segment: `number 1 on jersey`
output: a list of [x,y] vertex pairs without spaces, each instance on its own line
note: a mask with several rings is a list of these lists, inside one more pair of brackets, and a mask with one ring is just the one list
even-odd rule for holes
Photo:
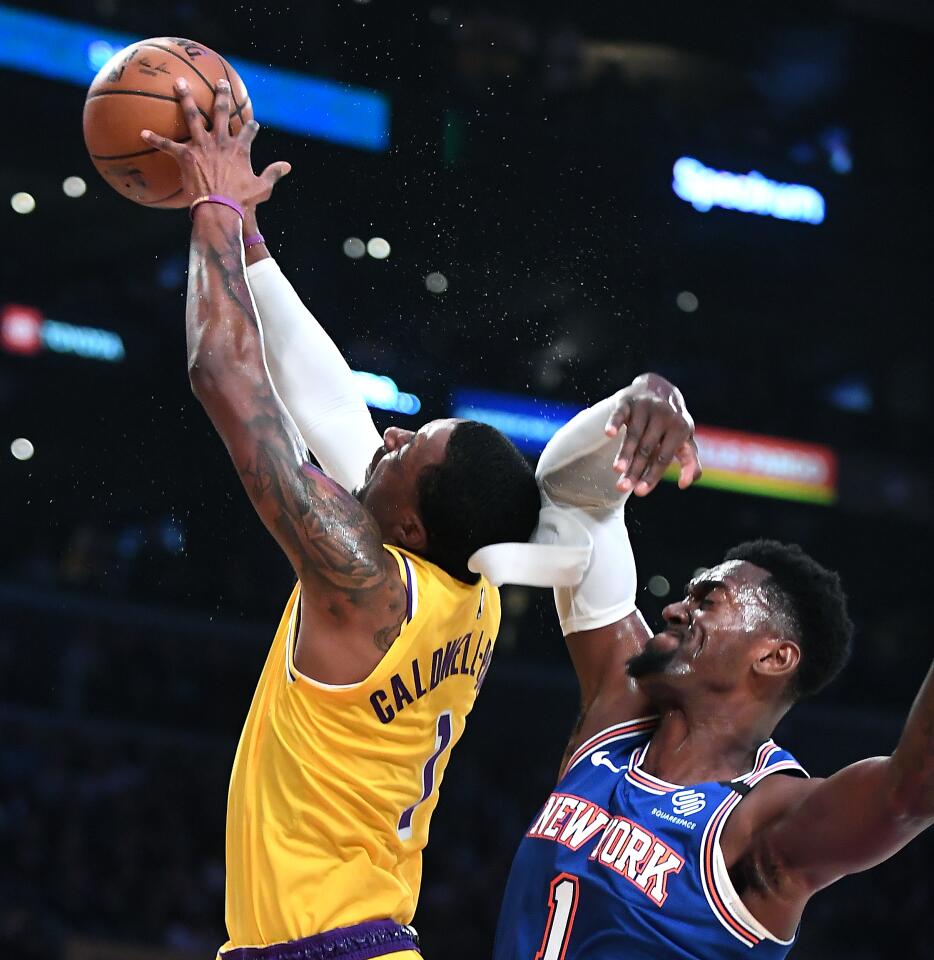
[[433,793],[435,782],[435,769],[438,759],[451,742],[452,734],[452,723],[450,711],[444,711],[437,717],[435,747],[433,752],[426,761],[422,773],[422,794],[418,801],[403,811],[398,824],[397,831],[400,838],[406,840],[412,837],[412,819],[416,808],[428,798]]
[[578,904],[579,892],[579,882],[577,877],[563,871],[551,881],[548,901],[549,913],[541,946],[535,956],[534,960],[564,960],[567,949]]

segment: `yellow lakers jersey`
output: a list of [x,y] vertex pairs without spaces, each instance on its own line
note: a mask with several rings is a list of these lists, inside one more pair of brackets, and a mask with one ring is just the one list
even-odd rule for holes
[[257,687],[236,754],[228,795],[226,918],[229,939],[225,947],[256,946],[285,941],[376,918],[390,918],[406,925],[413,918],[421,880],[421,857],[445,768],[489,667],[500,619],[499,592],[484,579],[475,585],[464,584],[423,559],[391,547],[408,592],[407,619],[397,639],[366,681],[342,686],[326,685],[298,674],[293,661],[299,606],[299,585],[289,599]]

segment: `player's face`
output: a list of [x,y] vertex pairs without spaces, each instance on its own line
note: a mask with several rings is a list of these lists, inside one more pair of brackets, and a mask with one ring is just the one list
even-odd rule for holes
[[430,421],[415,432],[395,427],[388,428],[383,435],[383,445],[376,452],[366,472],[365,483],[355,492],[356,498],[369,509],[377,521],[386,541],[396,543],[400,538],[394,533],[400,517],[405,511],[418,511],[417,483],[421,472],[428,466],[443,463],[450,435],[459,422],[456,418]]
[[643,652],[629,661],[628,670],[646,690],[683,689],[699,686],[718,693],[729,692],[744,682],[753,661],[758,655],[771,621],[771,612],[761,584],[768,576],[767,571],[745,561],[727,561],[704,572],[686,585],[684,600],[668,605],[663,612],[665,628],[649,640]]

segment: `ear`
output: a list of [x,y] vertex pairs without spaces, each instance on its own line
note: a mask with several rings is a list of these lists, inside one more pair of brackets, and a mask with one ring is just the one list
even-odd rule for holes
[[798,644],[791,640],[784,638],[774,638],[766,642],[767,646],[765,650],[753,663],[752,667],[754,672],[761,676],[787,679],[797,668],[801,658],[801,650]]
[[426,551],[428,544],[427,532],[420,517],[414,510],[403,509],[397,514],[393,524],[394,542],[405,549],[417,554],[422,554]]

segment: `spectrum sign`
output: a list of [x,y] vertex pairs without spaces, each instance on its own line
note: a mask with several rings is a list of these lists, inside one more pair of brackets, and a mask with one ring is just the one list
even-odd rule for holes
[[672,187],[677,196],[690,203],[697,211],[706,212],[715,206],[727,209],[775,217],[779,219],[817,224],[823,223],[825,215],[825,200],[816,189],[808,186],[774,181],[755,171],[739,174],[711,169],[692,157],[681,157],[674,163]]
[[[704,473],[698,485],[742,493],[821,504],[835,503],[837,492],[837,457],[831,448],[815,444],[699,425],[695,434]],[[460,389],[455,395],[452,415],[488,423],[506,434],[525,453],[538,454],[557,430],[580,410],[580,406],[488,391]],[[677,467],[673,465],[664,477],[669,480],[678,479]]]
[[0,346],[5,352],[18,355],[31,356],[46,350],[56,353],[74,355],[85,358],[114,363],[122,361],[125,356],[124,344],[119,334],[113,331],[91,327],[74,325],[46,318],[37,307],[14,304],[6,304],[0,313]]

